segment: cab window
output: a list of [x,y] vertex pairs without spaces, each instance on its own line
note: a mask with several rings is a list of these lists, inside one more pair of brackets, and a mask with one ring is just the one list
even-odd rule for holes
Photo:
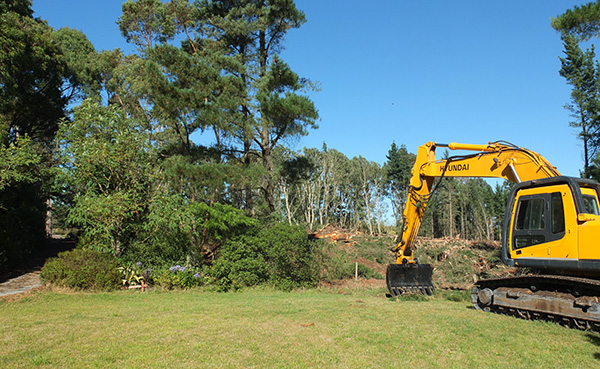
[[546,242],[545,227],[545,201],[544,197],[525,198],[520,200],[518,208],[514,237],[513,248],[518,249]]
[[556,240],[561,239],[565,234],[565,225],[563,201],[561,192],[556,192],[544,194],[530,195],[522,196],[519,200],[517,206],[516,218],[514,224],[512,245],[513,249],[518,249]]
[[600,213],[597,201],[595,196],[589,195],[583,195],[583,199],[584,205],[586,209],[586,213],[597,215],[600,215]]
[[516,230],[541,230],[545,228],[544,215],[544,198],[534,198],[530,199],[522,200],[519,207]]
[[565,231],[565,227],[564,212],[562,197],[561,193],[552,193],[551,196],[552,225],[552,233],[557,234],[561,233]]

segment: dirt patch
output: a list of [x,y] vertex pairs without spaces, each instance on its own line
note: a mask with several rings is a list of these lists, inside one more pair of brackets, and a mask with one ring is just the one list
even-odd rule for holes
[[18,294],[32,290],[41,287],[40,275],[40,271],[35,271],[10,279],[5,282],[0,284],[0,298],[11,295]]

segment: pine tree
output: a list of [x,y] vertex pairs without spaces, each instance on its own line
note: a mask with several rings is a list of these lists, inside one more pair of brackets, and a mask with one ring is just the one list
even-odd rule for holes
[[594,60],[595,56],[594,47],[583,52],[573,36],[564,35],[565,58],[560,58],[561,64],[560,75],[566,79],[568,84],[572,85],[571,102],[564,107],[570,111],[573,120],[569,125],[580,129],[579,137],[583,141],[584,157],[584,164],[583,177],[589,177],[590,160],[596,156],[600,142],[598,136],[600,128],[600,94],[598,77],[600,70]]

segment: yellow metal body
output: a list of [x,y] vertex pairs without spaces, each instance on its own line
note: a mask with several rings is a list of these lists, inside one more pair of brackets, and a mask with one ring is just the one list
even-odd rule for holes
[[[560,176],[559,172],[544,158],[535,152],[508,144],[498,143],[490,143],[486,145],[451,143],[446,145],[433,142],[429,142],[419,147],[410,182],[408,195],[403,214],[403,225],[400,241],[394,249],[398,264],[411,264],[416,262],[413,255],[413,245],[436,178],[445,177],[479,177],[502,178],[517,183],[530,180]],[[446,148],[453,150],[475,151],[475,153],[445,160],[436,160],[435,151],[438,147]],[[564,253],[567,247],[558,245],[554,247],[557,253]],[[594,231],[590,229],[585,237],[592,237]]]
[[[509,215],[508,231],[506,235],[507,249],[509,253],[509,259],[514,260],[514,266],[539,266],[544,265],[557,269],[575,269],[598,274],[600,265],[600,248],[598,244],[600,233],[600,217],[598,207],[599,200],[596,188],[578,188],[586,202],[583,214],[577,210],[575,205],[576,201],[572,188],[565,184],[551,186],[543,186],[520,190],[514,200]],[[555,210],[553,201],[549,201],[543,220],[549,224],[541,224],[538,228],[546,226],[546,230],[525,229],[520,231],[519,217],[526,219],[531,216],[520,209],[525,201],[530,201],[537,198],[541,199],[544,196],[554,196],[560,199]],[[526,242],[523,246],[519,246],[519,237],[525,238],[534,237],[536,233],[540,235],[540,242]],[[556,232],[551,229],[554,227],[558,228]]]
[[519,198],[528,197],[533,197],[549,193],[559,193],[562,199],[564,214],[564,218],[566,222],[564,236],[557,240],[542,243],[521,248],[517,248],[512,241],[514,238],[514,230],[517,226],[515,224],[519,201],[515,201],[511,212],[509,237],[511,241],[510,254],[512,259],[526,258],[553,259],[564,259],[569,258],[578,259],[577,220],[577,213],[574,204],[574,200],[571,191],[567,185],[545,187],[528,189],[520,191]]

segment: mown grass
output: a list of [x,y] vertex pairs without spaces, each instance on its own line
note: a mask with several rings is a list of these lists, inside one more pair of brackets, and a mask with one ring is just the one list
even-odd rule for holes
[[464,301],[449,301],[440,297],[419,301],[385,299],[383,290],[331,292],[317,290],[287,293],[269,290],[251,290],[237,293],[189,292],[124,292],[93,294],[44,292],[13,302],[0,302],[0,368],[107,368],[187,368],[192,367],[215,368],[386,368],[399,367],[428,368],[545,368],[596,367],[600,365],[600,339],[598,335],[564,328],[548,323],[527,321],[475,311]]

